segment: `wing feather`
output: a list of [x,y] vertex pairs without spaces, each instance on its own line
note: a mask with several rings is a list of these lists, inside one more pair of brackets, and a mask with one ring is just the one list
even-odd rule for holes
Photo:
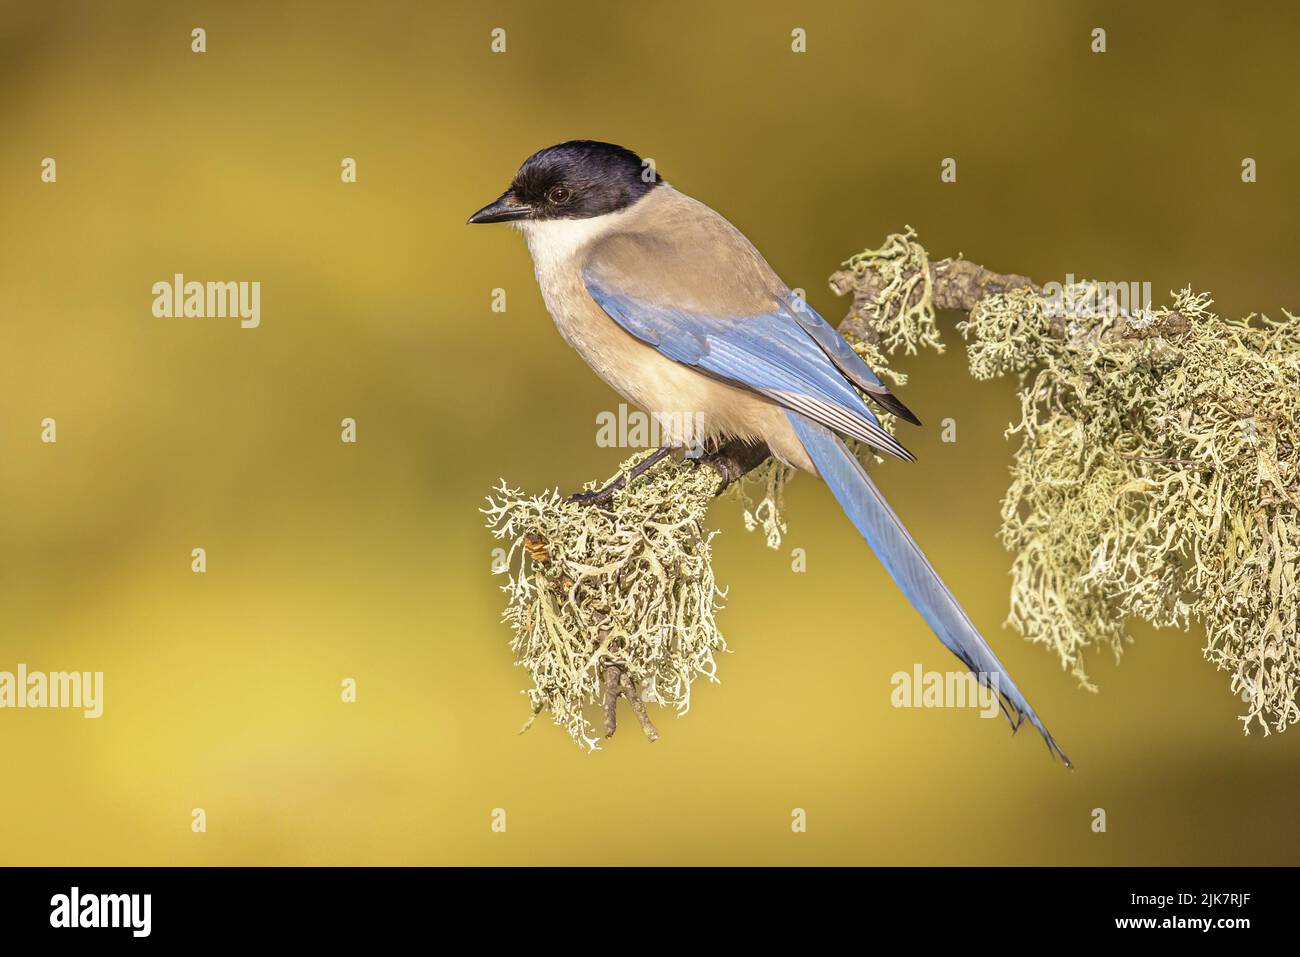
[[[595,246],[583,270],[584,286],[593,299],[619,326],[667,357],[718,378],[748,388],[835,431],[908,461],[915,457],[884,429],[854,386],[871,385],[872,372],[828,324],[814,336],[786,303],[773,296],[767,312],[730,315],[704,311],[695,305],[654,300],[644,290],[653,287],[650,276],[681,265],[663,261],[663,243],[639,242],[625,235]],[[851,381],[828,352],[829,331],[866,371]]]

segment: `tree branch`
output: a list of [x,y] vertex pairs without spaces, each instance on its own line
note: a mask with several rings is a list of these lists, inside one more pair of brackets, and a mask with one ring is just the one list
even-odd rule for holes
[[[1051,647],[1087,688],[1084,654],[1108,644],[1117,655],[1132,639],[1126,622],[1140,619],[1161,628],[1204,624],[1207,660],[1232,673],[1231,689],[1249,705],[1242,722],[1280,731],[1300,720],[1300,634],[1296,626],[1300,552],[1300,445],[1294,438],[1300,418],[1300,318],[1223,320],[1212,312],[1210,295],[1185,289],[1157,308],[1122,284],[1085,282],[1040,286],[1027,276],[999,273],[959,258],[931,262],[910,228],[855,256],[829,278],[832,291],[853,301],[839,332],[886,377],[894,355],[942,346],[935,313],[952,309],[968,315],[960,327],[973,378],[1019,375],[1020,421],[1007,431],[1021,436],[1003,509],[1002,543],[1014,554],[1009,623],[1031,641]],[[678,462],[654,468],[619,500],[617,511],[572,512],[568,504],[502,487],[484,511],[497,538],[510,537],[531,557],[513,573],[506,615],[516,633],[512,648],[532,675],[534,712],[545,708],[582,746],[595,747],[595,731],[581,714],[585,703],[604,703],[605,735],[615,733],[617,699],[625,696],[650,740],[658,737],[636,685],[652,688],[653,702],[683,709],[694,678],[714,675],[714,653],[725,646],[713,618],[717,607],[705,518],[711,499],[769,459],[768,447],[733,440],[697,459],[695,469]],[[763,504],[775,515],[782,473],[772,472]],[[623,638],[606,646],[611,621]]]

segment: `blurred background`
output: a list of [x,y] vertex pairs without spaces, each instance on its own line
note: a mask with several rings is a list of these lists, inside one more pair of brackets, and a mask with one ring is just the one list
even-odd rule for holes
[[[0,711],[0,861],[12,864],[692,863],[881,864],[1275,864],[1300,862],[1300,733],[1243,737],[1226,677],[1203,660],[1199,633],[1142,633],[1120,662],[1092,661],[1098,695],[1079,690],[1053,657],[1005,629],[1009,558],[995,538],[1011,449],[1001,434],[1016,410],[1013,382],[972,382],[961,346],[901,363],[913,378],[903,397],[928,425],[906,436],[920,462],[881,466],[877,479],[1078,767],[1067,773],[1036,739],[965,711],[892,709],[892,672],[954,667],[817,482],[797,478],[788,495],[789,537],[779,553],[744,531],[735,503],[716,506],[718,579],[730,589],[721,623],[733,651],[683,720],[658,712],[662,740],[650,747],[630,725],[604,751],[586,756],[545,719],[524,736],[526,674],[513,668],[480,500],[499,477],[534,491],[610,475],[624,453],[595,446],[595,416],[619,401],[560,340],[541,304],[524,244],[510,229],[464,226],[533,150],[571,137],[613,140],[655,159],[664,177],[729,216],[828,319],[845,313],[824,282],[843,259],[911,223],[935,258],[956,254],[1045,282],[1074,276],[1211,290],[1225,316],[1300,307],[1294,14],[1273,5],[803,3],[9,3],[0,20],[0,669],[104,671],[104,717],[54,710]],[[245,331],[232,319],[154,319],[151,286],[180,272],[189,279],[261,281],[261,328]],[[958,160],[958,183],[940,183],[942,158]],[[340,442],[341,418],[357,419],[357,444]],[[1256,158],[1259,182],[1241,183],[1242,158]],[[357,159],[358,182],[340,182],[342,158]],[[57,419],[57,444],[39,441],[43,418]],[[942,418],[957,419],[958,442],[940,442]],[[42,158],[57,159],[57,183],[40,182]],[[207,574],[190,572],[194,547],[207,549]],[[207,30],[207,53],[191,53],[192,28]],[[793,547],[807,550],[807,573],[791,573]],[[1107,30],[1107,53],[1090,52],[1093,28]],[[492,809],[507,810],[507,833],[490,831]],[[794,807],[807,811],[807,834],[791,833]],[[340,702],[345,677],[358,681],[356,704]],[[791,52],[792,29],[806,30],[807,53]],[[206,811],[207,832],[191,832],[191,809]],[[508,311],[491,312],[493,289],[506,289]],[[1093,808],[1106,809],[1107,832],[1092,832]],[[496,27],[506,30],[506,53],[489,50]]]

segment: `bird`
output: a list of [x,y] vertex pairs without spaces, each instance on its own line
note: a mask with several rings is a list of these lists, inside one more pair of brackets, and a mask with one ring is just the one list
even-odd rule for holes
[[663,423],[663,445],[642,467],[680,448],[697,448],[701,436],[687,433],[681,423],[702,424],[707,442],[762,442],[780,462],[822,479],[904,595],[939,639],[986,686],[993,690],[1014,731],[1027,719],[1067,767],[1072,764],[844,440],[848,438],[907,462],[915,458],[882,424],[870,404],[916,426],[920,421],[826,320],[779,278],[755,246],[720,213],[669,184],[651,161],[622,146],[591,140],[571,140],[536,151],[521,164],[503,195],[471,215],[468,224],[510,223],[524,235],[544,303],[562,337],[613,390]]

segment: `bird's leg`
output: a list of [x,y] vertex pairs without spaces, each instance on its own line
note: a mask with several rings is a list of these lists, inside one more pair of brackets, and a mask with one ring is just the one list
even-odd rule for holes
[[624,667],[614,662],[609,662],[604,665],[603,704],[605,719],[605,735],[607,739],[614,735],[617,725],[617,701],[620,696],[627,698],[649,741],[653,743],[658,740],[658,732],[650,719],[645,705],[630,675]]
[[697,461],[701,464],[707,463],[715,469],[723,480],[723,489],[738,481],[751,471],[766,461],[770,454],[768,447],[762,442],[751,444],[739,439],[732,439],[712,451],[701,456]]
[[602,506],[608,504],[612,498],[613,494],[673,452],[673,446],[665,446],[658,449],[631,469],[626,475],[621,475],[608,485],[598,491],[573,493],[568,500],[582,504]]

